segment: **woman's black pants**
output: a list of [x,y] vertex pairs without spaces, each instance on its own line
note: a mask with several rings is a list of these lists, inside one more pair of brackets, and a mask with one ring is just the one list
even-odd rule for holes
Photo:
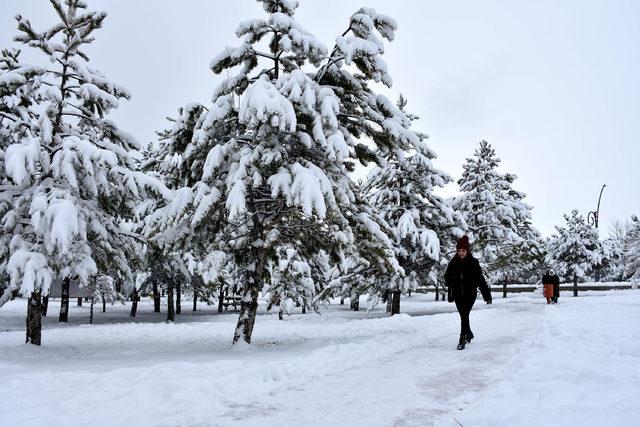
[[456,300],[455,302],[461,321],[461,330],[460,334],[462,340],[467,334],[471,334],[471,331],[469,318],[470,312],[475,302],[475,298],[471,300],[462,300],[460,301]]

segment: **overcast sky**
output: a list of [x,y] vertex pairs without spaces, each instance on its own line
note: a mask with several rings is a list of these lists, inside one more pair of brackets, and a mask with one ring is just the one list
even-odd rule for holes
[[[430,145],[438,155],[437,166],[458,180],[464,161],[484,138],[493,145],[502,161],[501,171],[516,173],[515,188],[528,194],[526,201],[534,207],[533,222],[544,235],[552,234],[554,225],[563,223],[562,214],[576,208],[585,214],[595,209],[601,185],[606,184],[600,212],[600,229],[606,234],[613,219],[626,219],[640,212],[640,23],[640,0],[449,1],[302,0],[295,19],[328,46],[347,27],[349,16],[362,6],[369,6],[396,19],[399,26],[395,42],[387,44],[385,58],[394,81],[393,96],[402,93],[410,100],[407,109],[421,117],[415,126],[430,136]],[[92,64],[113,80],[129,89],[134,97],[111,116],[122,128],[146,143],[167,124],[165,118],[187,102],[208,102],[218,80],[208,68],[210,60],[225,46],[239,44],[233,33],[239,21],[265,16],[260,6],[252,0],[221,1],[211,0],[88,0],[89,8],[107,11],[109,15],[89,52]],[[57,19],[47,0],[0,0],[0,48],[10,47],[16,31],[14,16],[17,12],[30,19],[37,31],[49,26]],[[455,194],[458,185],[449,186],[446,194]],[[30,61],[43,57],[23,56]]]

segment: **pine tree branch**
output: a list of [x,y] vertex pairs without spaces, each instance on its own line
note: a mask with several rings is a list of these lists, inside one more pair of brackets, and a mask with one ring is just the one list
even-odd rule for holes
[[273,60],[276,60],[276,56],[274,55],[261,52],[257,51],[252,49],[255,55],[258,56]]
[[[331,61],[331,59],[339,50],[337,45],[335,45],[330,55],[329,56],[330,60],[329,61],[316,75],[315,81],[320,84],[325,75],[328,70],[329,66],[336,62],[335,61]],[[342,33],[341,37],[344,37],[348,32],[352,30],[351,26],[349,24],[349,27]]]
[[61,114],[61,116],[70,116],[82,118],[90,121],[94,121],[96,120],[94,117],[88,116],[82,114],[69,112],[70,111],[63,111]]
[[15,118],[5,114],[1,112],[0,113],[0,117],[2,117],[10,120],[14,122],[15,122],[19,121]]
[[247,80],[251,81],[249,82],[254,82],[258,80],[262,75],[267,74],[275,70],[275,69],[273,66],[272,68],[266,69],[261,70],[257,75]]
[[[78,80],[78,82],[82,82],[83,81],[80,77],[80,76],[74,73],[68,73],[66,74],[67,78],[72,78]],[[63,75],[61,72],[54,70],[46,70],[50,73],[55,75],[59,77],[63,77]]]

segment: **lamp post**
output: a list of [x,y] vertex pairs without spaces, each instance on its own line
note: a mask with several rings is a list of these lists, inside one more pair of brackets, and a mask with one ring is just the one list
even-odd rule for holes
[[[587,216],[587,220],[589,224],[594,226],[597,230],[599,223],[599,212],[602,194],[606,185],[605,183],[601,189],[599,196],[597,207],[595,211],[590,211]],[[599,267],[595,267],[595,277],[597,283],[600,279],[599,274]],[[574,289],[574,294],[577,294],[577,289],[578,288]]]
[[599,220],[599,212],[602,194],[604,189],[606,186],[606,184],[604,184],[601,189],[598,201],[597,207],[595,211],[590,211],[587,216],[587,220],[589,224],[595,226],[595,228],[598,228]]

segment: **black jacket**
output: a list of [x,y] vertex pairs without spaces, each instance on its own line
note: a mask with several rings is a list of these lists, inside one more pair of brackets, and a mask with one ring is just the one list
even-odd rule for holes
[[477,296],[477,291],[479,287],[485,302],[490,302],[492,299],[490,291],[482,272],[479,262],[469,253],[463,260],[456,254],[450,262],[445,273],[445,284],[453,295],[453,301],[474,301]]

